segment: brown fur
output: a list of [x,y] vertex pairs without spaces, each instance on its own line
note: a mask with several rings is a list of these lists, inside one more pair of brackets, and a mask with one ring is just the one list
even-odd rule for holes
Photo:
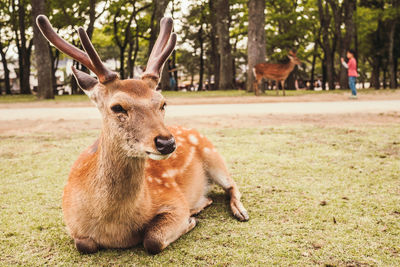
[[278,88],[279,90],[279,83],[281,84],[284,96],[285,94],[285,90],[284,85],[285,81],[296,65],[301,64],[301,61],[297,58],[295,53],[291,51],[288,56],[290,60],[287,64],[271,63],[262,63],[256,64],[253,70],[255,78],[254,87],[257,94],[259,94],[258,84],[264,79],[276,80],[276,88],[277,94],[279,93]]
[[[194,130],[179,128],[168,128],[164,125],[165,101],[161,94],[154,90],[158,83],[162,66],[173,51],[176,41],[176,34],[172,33],[173,19],[163,18],[160,23],[160,34],[152,50],[146,69],[141,80],[120,80],[117,74],[107,69],[98,56],[83,28],[79,28],[79,35],[86,53],[62,40],[53,29],[47,18],[41,15],[37,22],[44,35],[60,50],[77,60],[96,73],[100,82],[81,71],[73,69],[74,75],[82,89],[97,106],[102,116],[102,131],[99,139],[82,153],[73,165],[64,191],[62,204],[65,222],[78,250],[82,253],[93,253],[102,248],[128,248],[143,242],[147,251],[154,254],[160,252],[172,242],[195,227],[197,221],[191,216],[212,203],[206,198],[208,179],[213,180],[224,188],[231,197],[231,208],[234,215],[241,221],[248,220],[248,215],[240,201],[240,194],[235,183],[230,177],[223,160],[209,141]],[[168,146],[163,144],[158,140],[168,140]],[[175,144],[177,144],[176,152],[172,153]],[[167,159],[167,152],[171,157]],[[148,158],[159,159],[155,161]]]
[[[240,201],[240,194],[235,183],[230,177],[224,162],[212,144],[195,130],[178,127],[165,127],[163,123],[163,113],[159,108],[164,99],[156,91],[142,90],[140,81],[130,81],[130,89],[116,90],[113,94],[102,88],[97,89],[97,102],[103,116],[103,130],[99,140],[83,152],[73,166],[63,195],[63,209],[65,221],[71,235],[74,239],[77,249],[83,253],[93,253],[99,248],[128,248],[143,242],[146,249],[151,253],[157,253],[195,226],[195,220],[190,217],[212,203],[206,197],[209,178],[221,185],[231,197],[231,209],[236,217],[243,221],[248,219],[247,213]],[[175,137],[177,148],[170,158],[165,160],[157,160],[148,159],[142,149],[155,151],[153,141],[155,136],[171,134]],[[117,102],[129,111],[128,115],[114,114],[107,108]]]

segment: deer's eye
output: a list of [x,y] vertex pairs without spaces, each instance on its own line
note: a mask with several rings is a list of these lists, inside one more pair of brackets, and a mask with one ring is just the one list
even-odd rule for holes
[[112,105],[111,109],[113,112],[118,113],[122,113],[126,114],[128,112],[120,105],[118,104],[113,106]]
[[163,111],[164,111],[167,105],[165,102],[164,102],[161,107],[160,109]]

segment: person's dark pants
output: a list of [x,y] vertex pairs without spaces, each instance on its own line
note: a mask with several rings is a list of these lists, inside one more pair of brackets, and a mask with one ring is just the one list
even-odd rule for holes
[[354,76],[350,76],[349,79],[349,86],[351,90],[352,94],[352,95],[356,96],[357,95],[356,86],[356,77]]

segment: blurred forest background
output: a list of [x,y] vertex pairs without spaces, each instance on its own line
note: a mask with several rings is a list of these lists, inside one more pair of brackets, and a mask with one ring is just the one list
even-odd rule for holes
[[47,15],[60,36],[80,48],[79,39],[76,30],[79,25],[84,27],[101,57],[110,68],[119,72],[121,78],[139,77],[158,34],[160,20],[164,15],[174,18],[178,41],[177,48],[164,68],[160,86],[162,90],[215,90],[236,89],[253,90],[251,70],[254,64],[266,61],[284,63],[288,61],[287,55],[290,50],[297,50],[297,57],[303,62],[289,76],[285,84],[288,89],[302,87],[312,90],[316,85],[323,89],[348,88],[347,71],[340,63],[340,57],[345,57],[347,49],[355,49],[361,86],[376,88],[397,88],[400,51],[400,0],[270,0],[200,0],[196,1],[170,0],[149,1],[145,0],[0,0],[0,54],[2,62],[0,68],[0,94],[20,93],[25,94],[36,93],[39,98],[53,98],[56,93],[80,93],[70,70],[71,65],[87,71],[85,67],[73,61],[48,44],[39,33],[33,19],[39,14]]

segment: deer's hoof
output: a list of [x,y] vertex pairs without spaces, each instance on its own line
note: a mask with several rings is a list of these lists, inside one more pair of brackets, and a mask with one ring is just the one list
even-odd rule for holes
[[75,245],[78,251],[83,254],[89,254],[96,253],[99,249],[98,245],[95,242],[92,238],[83,238],[81,239],[74,239]]
[[154,255],[159,253],[163,250],[164,246],[162,242],[159,240],[153,237],[146,237],[143,242],[144,247],[147,252]]

